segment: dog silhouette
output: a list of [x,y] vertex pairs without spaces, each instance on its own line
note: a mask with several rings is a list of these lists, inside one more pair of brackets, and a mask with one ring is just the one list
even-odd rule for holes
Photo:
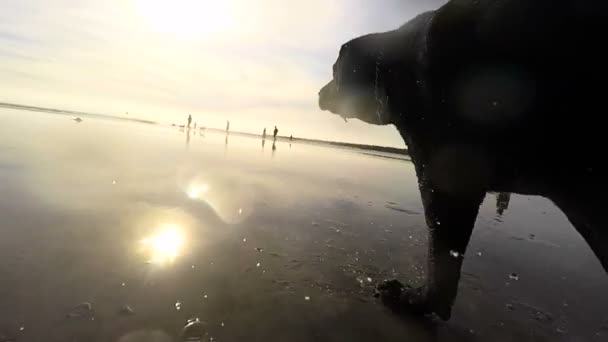
[[393,31],[371,34],[353,39],[342,46],[333,68],[333,79],[319,92],[319,107],[346,118],[356,118],[371,124],[396,126],[407,145],[416,171],[429,234],[428,278],[424,287],[412,288],[392,279],[378,286],[384,302],[396,309],[423,314],[435,314],[445,320],[449,319],[457,291],[462,263],[480,206],[486,193],[491,191],[544,196],[555,203],[587,242],[606,270],[608,266],[608,232],[602,210],[606,202],[605,167],[603,163],[606,103],[608,52],[602,45],[608,26],[606,5],[600,1],[554,0],[525,1],[521,0],[453,0],[436,10],[423,13]]

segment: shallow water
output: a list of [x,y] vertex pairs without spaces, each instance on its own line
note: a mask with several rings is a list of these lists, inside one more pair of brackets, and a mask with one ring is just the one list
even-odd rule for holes
[[223,341],[373,341],[603,341],[608,337],[608,278],[593,253],[560,211],[546,198],[512,195],[507,211],[498,216],[495,194],[487,194],[465,259],[458,297],[450,322],[429,324],[425,321],[395,316],[372,296],[376,282],[393,277],[412,284],[422,284],[425,276],[427,233],[413,166],[409,161],[375,156],[350,150],[283,142],[262,141],[244,137],[194,133],[167,127],[84,118],[80,124],[65,116],[0,109],[0,262],[0,341],[176,341],[187,320],[198,317],[208,340]]

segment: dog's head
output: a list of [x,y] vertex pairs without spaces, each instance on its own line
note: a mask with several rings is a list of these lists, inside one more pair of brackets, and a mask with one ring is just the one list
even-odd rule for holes
[[388,99],[384,84],[384,75],[386,68],[385,44],[388,33],[379,33],[364,36],[354,39],[345,44],[341,47],[337,61],[333,64],[333,79],[319,91],[319,105],[322,110],[327,110],[345,118],[356,118],[371,124],[383,125],[391,123]]

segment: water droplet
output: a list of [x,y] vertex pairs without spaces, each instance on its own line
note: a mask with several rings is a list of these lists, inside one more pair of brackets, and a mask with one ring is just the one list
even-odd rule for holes
[[262,272],[263,274],[266,273],[266,270],[263,270]]
[[257,250],[258,252],[262,252],[265,250],[262,248],[256,247],[255,250]]
[[363,279],[358,278],[357,280],[362,286],[363,283]]
[[450,250],[450,256],[455,257],[453,258],[458,258],[460,255],[460,253],[456,251],[452,250]]
[[191,265],[191,268],[194,269],[195,267],[195,265]]
[[21,331],[24,331],[25,327],[24,329],[24,326],[22,326],[18,329]]
[[241,215],[243,211],[242,208],[238,208],[240,209],[238,211],[239,215]]
[[92,304],[88,302],[84,302],[76,306],[69,312],[67,316],[75,318],[76,317],[90,318],[93,317],[93,311]]
[[206,293],[204,296],[204,299],[207,299],[208,297],[208,296]]
[[305,296],[304,298],[306,301],[310,301],[311,298],[309,296]]
[[409,239],[413,239],[413,236],[411,235],[410,234]]
[[123,314],[128,315],[132,315],[136,312],[128,305],[124,305],[121,309],[120,312]]
[[256,265],[257,268],[258,266],[258,269],[261,265],[262,264],[258,262]]
[[204,337],[206,333],[204,324],[200,320],[199,318],[194,318],[187,320],[186,324],[182,330],[181,337],[180,341],[197,342],[202,342]]
[[176,310],[179,310],[177,311],[181,310],[181,301],[180,303],[179,301],[175,303],[175,306]]
[[115,185],[117,183],[116,180],[112,180],[112,184]]
[[247,240],[248,239],[244,238],[242,240],[245,244]]
[[482,256],[482,252],[480,251],[481,252],[477,252],[477,256],[481,257]]
[[370,283],[372,282],[372,278],[371,277],[367,277],[367,282]]
[[221,321],[221,326],[224,327],[225,326],[223,321],[222,323]]
[[126,286],[126,283],[124,282],[122,282],[121,286],[124,287]]
[[511,273],[509,276],[509,279],[514,280],[519,280],[519,276],[515,273]]
[[436,221],[437,226],[438,225],[441,225],[441,222],[440,221]]

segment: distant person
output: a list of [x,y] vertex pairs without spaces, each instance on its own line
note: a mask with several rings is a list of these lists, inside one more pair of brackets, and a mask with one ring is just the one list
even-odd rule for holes
[[188,115],[187,124],[187,126],[189,129],[192,121],[192,119],[191,115]]
[[294,141],[293,140],[293,135],[290,135],[290,142]]
[[226,133],[228,133],[230,128],[230,122],[228,119],[226,127]]
[[273,135],[274,139],[275,140],[276,140],[278,132],[278,130],[277,126],[275,126]]
[[266,137],[266,128],[264,128],[263,131],[262,138],[265,139]]

